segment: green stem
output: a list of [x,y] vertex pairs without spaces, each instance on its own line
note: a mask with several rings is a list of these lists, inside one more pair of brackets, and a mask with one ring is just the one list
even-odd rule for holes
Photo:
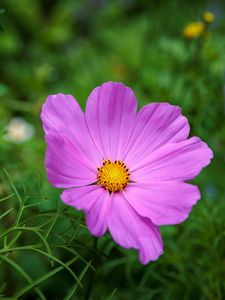
[[98,238],[94,238],[93,243],[93,253],[92,264],[95,269],[95,271],[93,270],[91,270],[91,272],[88,283],[84,298],[84,300],[89,300],[90,298],[91,293],[95,277],[97,270],[97,268],[99,260],[99,256],[97,252],[98,250]]

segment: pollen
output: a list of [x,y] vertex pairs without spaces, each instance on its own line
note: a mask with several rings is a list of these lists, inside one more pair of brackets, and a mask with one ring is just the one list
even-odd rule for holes
[[117,160],[113,162],[110,160],[103,160],[103,166],[100,168],[98,168],[98,178],[97,183],[103,187],[110,192],[116,192],[121,191],[126,187],[130,180],[129,178],[130,174],[128,169],[124,163],[120,161]]

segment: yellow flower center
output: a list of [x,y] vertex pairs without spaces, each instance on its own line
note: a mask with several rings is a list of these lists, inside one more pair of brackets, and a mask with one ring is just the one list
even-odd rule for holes
[[104,160],[103,162],[103,166],[100,168],[98,168],[98,179],[97,183],[106,189],[110,192],[114,192],[121,191],[126,187],[129,182],[129,175],[130,177],[129,171],[124,163],[116,160],[114,163],[109,160]]

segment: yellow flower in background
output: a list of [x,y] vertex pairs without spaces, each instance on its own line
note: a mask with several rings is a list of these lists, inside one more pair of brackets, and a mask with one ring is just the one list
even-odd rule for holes
[[207,23],[212,23],[215,19],[215,15],[211,12],[204,12],[202,16],[203,20]]
[[195,38],[197,38],[203,34],[205,30],[205,26],[204,23],[199,21],[200,22],[192,22],[188,24],[187,25],[184,29],[183,33],[185,37],[186,38],[190,39]]

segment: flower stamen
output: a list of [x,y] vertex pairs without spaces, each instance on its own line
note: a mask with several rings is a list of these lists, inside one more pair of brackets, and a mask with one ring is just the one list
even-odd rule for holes
[[124,163],[120,161],[116,160],[115,160],[114,164],[111,160],[103,160],[103,165],[101,168],[97,168],[98,172],[98,178],[97,183],[103,187],[110,192],[114,192],[121,191],[126,187],[129,182],[129,178],[130,174],[128,169]]

